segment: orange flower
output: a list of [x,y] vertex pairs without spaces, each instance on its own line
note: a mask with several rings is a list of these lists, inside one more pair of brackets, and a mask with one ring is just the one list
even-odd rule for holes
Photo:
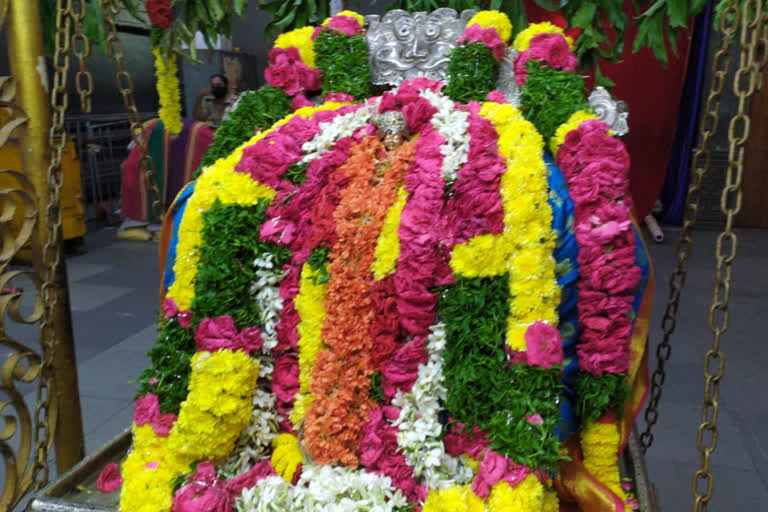
[[[373,372],[370,356],[372,341],[369,328],[375,318],[369,293],[375,281],[370,269],[375,257],[375,247],[387,212],[394,202],[406,171],[413,160],[414,143],[405,144],[393,155],[388,155],[378,137],[368,137],[352,148],[347,163],[334,172],[342,173],[348,184],[340,193],[340,202],[333,215],[336,225],[338,239],[331,251],[328,272],[330,276],[326,290],[326,319],[323,329],[323,340],[328,349],[317,355],[310,389],[315,399],[307,412],[304,430],[304,444],[318,464],[334,463],[354,467],[358,466],[360,438],[374,404],[369,398],[370,376]],[[379,161],[392,161],[390,166],[376,166]]]

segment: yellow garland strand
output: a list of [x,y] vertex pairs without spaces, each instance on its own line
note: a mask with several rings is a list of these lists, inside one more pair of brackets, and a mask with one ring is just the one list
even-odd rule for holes
[[254,205],[261,199],[273,199],[276,193],[273,189],[254,181],[250,175],[234,171],[240,161],[245,148],[254,144],[297,115],[307,118],[322,110],[334,110],[346,104],[338,102],[328,102],[321,106],[301,108],[275,124],[270,129],[255,135],[226,157],[218,160],[204,171],[197,181],[194,192],[189,199],[179,227],[179,241],[177,247],[177,255],[174,265],[175,280],[167,292],[167,296],[173,299],[180,310],[189,310],[194,296],[194,285],[199,259],[199,247],[202,242],[202,231],[203,213],[211,208],[217,198],[224,204]]
[[485,506],[484,501],[473,493],[470,485],[456,485],[441,489],[430,489],[429,494],[422,508],[422,512],[485,512]]
[[505,13],[495,10],[490,10],[486,11],[481,11],[472,17],[467,24],[467,27],[476,24],[484,28],[494,28],[502,40],[506,44],[509,40],[512,33],[512,25],[508,17]]
[[533,125],[522,117],[513,105],[487,102],[481,107],[480,114],[490,120],[499,134],[499,154],[507,160],[507,170],[501,178],[501,191],[505,231],[500,235],[483,234],[454,247],[450,264],[455,274],[470,277],[497,276],[509,273],[511,299],[506,341],[513,350],[525,351],[526,345],[524,334],[530,324],[542,321],[557,326],[560,290],[555,278],[555,263],[552,253],[555,248],[555,235],[551,227],[552,213],[548,200],[548,184],[545,164],[543,158],[544,143],[542,138]]
[[384,220],[381,232],[378,238],[375,253],[375,260],[371,269],[376,280],[380,280],[389,275],[395,272],[396,263],[399,257],[400,249],[400,244],[398,232],[400,224],[402,212],[406,203],[408,194],[403,186],[398,192],[397,198],[388,211]]
[[589,120],[596,120],[600,119],[597,115],[591,112],[583,110],[580,110],[573,113],[566,122],[559,126],[556,131],[554,136],[550,140],[549,146],[552,156],[556,156],[568,133],[577,129],[582,122]]
[[548,494],[544,486],[534,474],[529,474],[525,479],[513,487],[506,482],[502,481],[493,486],[487,504],[487,512],[506,512],[510,511],[521,512],[538,512],[546,510],[544,507],[545,503],[545,494]]
[[317,354],[326,347],[322,339],[322,330],[326,313],[324,303],[326,291],[326,283],[321,284],[317,282],[321,273],[312,269],[309,263],[305,263],[301,271],[299,292],[294,301],[295,306],[300,318],[297,328],[299,336],[298,346],[299,350],[299,373],[300,393],[296,397],[296,401],[290,416],[290,420],[297,429],[304,418],[307,410],[313,400],[310,390],[310,383]]
[[276,436],[272,443],[273,451],[271,458],[271,463],[276,473],[282,477],[288,484],[292,482],[299,464],[304,463],[304,457],[299,445],[297,437],[291,434],[284,433]]
[[158,48],[153,48],[152,51],[155,57],[155,67],[157,79],[156,87],[158,92],[160,108],[159,109],[159,116],[164,125],[165,129],[172,134],[178,134],[182,130],[180,97],[179,84],[177,75],[178,71],[176,63],[176,55],[172,54],[165,59]]
[[618,455],[620,443],[620,437],[617,424],[612,422],[605,423],[595,422],[587,425],[581,432],[581,445],[583,456],[583,464],[588,472],[612,491],[624,502],[626,512],[631,512],[632,508],[627,502],[627,497],[622,488],[618,466]]
[[149,424],[133,428],[134,436],[133,449],[123,465],[124,485],[121,494],[120,508],[122,512],[159,512],[171,510],[172,500],[172,483],[178,476],[188,472],[193,462],[220,459],[229,454],[241,432],[247,425],[252,413],[252,393],[257,381],[260,363],[245,353],[223,350],[215,353],[199,352],[192,357],[189,391],[186,401],[182,403],[178,419],[167,438],[157,436]]
[[571,50],[574,50],[574,42],[572,38],[566,35],[563,29],[549,22],[531,24],[517,35],[513,43],[512,47],[516,50],[520,52],[530,49],[530,42],[532,38],[540,34],[559,34],[563,36],[568,43]]
[[316,68],[315,59],[316,56],[314,48],[314,43],[311,37],[315,29],[313,26],[306,26],[282,34],[278,36],[274,44],[274,48],[286,48],[295,47],[298,51],[302,62],[309,67]]

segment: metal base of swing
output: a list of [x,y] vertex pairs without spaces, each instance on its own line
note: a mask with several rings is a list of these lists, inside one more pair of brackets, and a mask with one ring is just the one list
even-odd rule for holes
[[[111,462],[123,462],[131,444],[131,432],[127,429],[99,450],[85,458],[68,472],[32,499],[25,512],[114,512],[118,511],[119,490],[112,493],[103,493],[97,490],[96,483],[99,475],[104,467]],[[626,449],[620,460],[620,466],[623,476],[632,480],[636,498],[640,505],[640,512],[660,512],[655,486],[649,480],[636,432],[632,434]]]

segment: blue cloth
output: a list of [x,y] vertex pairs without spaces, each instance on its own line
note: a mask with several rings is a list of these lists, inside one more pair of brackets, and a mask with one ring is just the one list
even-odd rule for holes
[[561,422],[557,430],[558,437],[562,442],[578,430],[578,419],[574,411],[575,395],[575,384],[579,370],[576,342],[578,338],[578,311],[577,307],[578,297],[577,283],[579,278],[578,253],[579,249],[574,232],[574,204],[569,194],[566,180],[550,155],[546,152],[544,157],[548,172],[549,192],[549,201],[552,211],[552,228],[557,237],[555,250],[553,255],[555,259],[557,284],[561,287],[561,301],[558,309],[559,321],[558,327],[563,341],[564,359],[563,383],[565,387],[565,395],[561,408]]
[[172,233],[165,262],[164,275],[164,286],[167,291],[175,280],[175,274],[173,268],[175,264],[177,247],[179,238],[179,228],[187,205],[187,201],[194,191],[196,181],[186,185],[179,194],[174,202],[173,211],[173,220]]
[[[557,429],[558,437],[561,441],[567,439],[579,429],[579,420],[574,409],[575,399],[575,385],[579,372],[578,356],[576,346],[579,337],[578,322],[578,287],[579,271],[578,258],[579,248],[574,232],[574,204],[569,194],[566,180],[550,155],[546,152],[544,157],[548,172],[549,191],[549,201],[552,211],[552,228],[557,237],[556,246],[553,256],[555,258],[557,283],[561,288],[561,301],[558,309],[559,321],[558,327],[563,341],[564,357],[564,369],[562,381],[565,387],[565,394],[561,409],[561,422]],[[633,304],[632,318],[633,326],[648,282],[650,267],[647,252],[635,225],[633,230],[636,241],[636,263],[641,271],[641,278],[636,289]]]

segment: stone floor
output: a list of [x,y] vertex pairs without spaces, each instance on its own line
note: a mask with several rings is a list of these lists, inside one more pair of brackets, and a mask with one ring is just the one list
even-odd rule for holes
[[[148,363],[145,353],[154,341],[158,275],[156,246],[148,243],[113,240],[114,230],[100,229],[87,235],[87,254],[67,259],[87,452],[93,452],[129,424],[132,414],[133,380]],[[768,231],[749,230],[741,232],[739,255],[735,264],[730,313],[730,328],[721,345],[726,354],[726,374],[721,386],[718,447],[710,462],[716,485],[710,510],[766,510],[765,502],[768,497],[768,403],[760,398],[762,390],[768,389],[768,349],[758,319],[768,317],[768,272],[762,267],[768,260]],[[715,232],[700,232],[695,235],[696,249],[691,259],[687,286],[682,299],[678,324],[655,436],[656,440],[646,458],[651,479],[657,487],[665,511],[690,510],[692,501],[689,483],[699,460],[695,439],[704,387],[702,364],[704,352],[712,340],[706,324],[707,312],[712,296]],[[667,293],[667,280],[674,264],[674,241],[678,232],[668,229],[666,243],[651,246],[657,276],[655,317],[652,326],[652,339],[658,342],[661,316]]]

